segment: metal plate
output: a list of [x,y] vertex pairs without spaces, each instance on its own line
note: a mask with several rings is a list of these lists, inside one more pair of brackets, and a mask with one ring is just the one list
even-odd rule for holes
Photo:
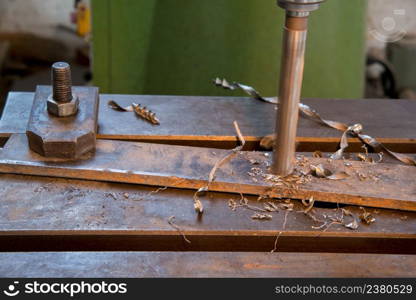
[[143,278],[184,277],[200,278],[236,277],[240,278],[267,277],[332,277],[351,278],[386,277],[416,277],[416,259],[411,255],[337,254],[331,253],[263,253],[221,252],[217,253],[207,252],[41,252],[31,253],[0,253],[0,273],[4,277],[62,278],[121,277]]
[[[209,174],[215,163],[229,153],[229,151],[216,149],[104,140],[97,141],[97,149],[94,156],[84,156],[81,160],[71,161],[48,159],[35,154],[28,149],[26,136],[17,134],[11,137],[0,154],[0,172],[33,175],[119,182],[192,189],[197,189],[206,186]],[[416,199],[414,179],[416,175],[416,168],[411,166],[351,161],[349,167],[344,166],[344,161],[333,161],[330,165],[335,170],[348,172],[350,176],[343,180],[331,180],[313,177],[311,181],[300,185],[298,189],[281,186],[275,186],[270,182],[265,181],[261,176],[253,177],[249,174],[252,167],[261,168],[263,173],[267,174],[266,165],[262,162],[267,160],[262,152],[242,152],[227,164],[218,169],[215,180],[210,185],[210,190],[214,191],[260,195],[266,194],[272,197],[286,197],[298,199],[308,199],[313,196],[315,200],[338,203],[416,211]],[[321,164],[328,165],[327,158],[310,158],[308,164],[317,165]],[[251,165],[250,158],[263,163]],[[367,179],[363,180],[356,174],[363,174]]]
[[[228,206],[228,199],[240,200],[240,195],[234,195],[211,192],[202,199],[206,212],[201,216],[196,215],[193,206],[193,191],[170,189],[156,192],[155,187],[42,177],[0,174],[0,197],[1,201],[0,220],[0,251],[183,251],[260,251],[269,252],[273,249],[277,235],[280,233],[278,251],[377,253],[416,253],[416,213],[375,209],[367,209],[377,220],[370,225],[362,225],[355,231],[336,224],[324,230],[313,229],[312,226],[320,225],[304,214],[297,212],[305,209],[299,201],[293,201],[295,210],[287,215],[283,211],[274,214],[272,220],[263,222],[252,220],[253,211],[246,209],[231,210]],[[340,209],[335,205],[331,207],[320,207],[316,202],[313,213],[318,217],[325,215],[340,215]],[[185,242],[180,232],[168,224],[168,218],[175,216],[174,222],[190,240],[190,244]],[[246,196],[252,206],[262,206],[262,201],[257,201],[257,197]],[[361,208],[340,206],[349,210],[356,215],[363,213]]]
[[[158,142],[187,145],[231,147],[235,140],[235,133],[232,124],[234,120],[238,121],[240,128],[248,143],[258,143],[262,137],[274,132],[276,112],[273,105],[245,98],[229,97],[149,96],[127,95],[110,95],[102,94],[100,98],[98,139],[115,139]],[[368,99],[353,100],[343,99],[304,99],[303,102],[320,112],[323,117],[351,124],[359,122],[363,124],[366,133],[376,138],[394,151],[416,153],[416,143],[415,120],[412,112],[416,110],[416,101],[404,100]],[[300,118],[297,139],[300,144],[297,151],[335,151],[340,139],[341,133],[336,130],[328,128],[306,118]],[[12,133],[25,133],[28,115],[33,99],[33,93],[10,93],[0,124],[0,136],[8,136]],[[117,112],[107,106],[108,100],[114,100],[123,106],[128,106],[133,102],[145,105],[156,113],[161,122],[161,126],[154,126],[130,113]],[[361,143],[351,140],[351,151],[360,151]]]

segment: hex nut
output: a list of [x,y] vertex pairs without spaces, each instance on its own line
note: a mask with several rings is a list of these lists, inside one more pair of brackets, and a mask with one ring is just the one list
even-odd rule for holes
[[53,99],[52,95],[50,95],[47,100],[47,108],[48,112],[58,117],[66,117],[74,115],[77,113],[79,104],[79,100],[77,96],[73,94],[72,100],[69,102],[58,102]]

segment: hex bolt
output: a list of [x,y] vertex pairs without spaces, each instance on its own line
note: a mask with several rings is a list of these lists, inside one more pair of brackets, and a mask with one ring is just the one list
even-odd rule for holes
[[70,102],[72,99],[72,89],[71,74],[70,65],[65,62],[57,62],[52,65],[52,75],[53,95],[53,99],[58,102]]
[[77,96],[72,94],[72,89],[71,74],[70,65],[65,62],[57,62],[52,65],[52,95],[49,96],[47,100],[47,108],[49,113],[58,117],[68,117],[76,114],[78,110],[78,106],[79,102]]

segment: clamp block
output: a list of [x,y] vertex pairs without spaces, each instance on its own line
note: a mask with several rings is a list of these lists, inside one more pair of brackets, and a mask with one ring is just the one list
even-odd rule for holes
[[97,128],[98,116],[99,92],[97,87],[72,87],[72,91],[78,97],[79,105],[77,114],[66,117],[58,117],[48,112],[47,106],[48,98],[52,93],[52,86],[37,86],[26,132],[28,139],[30,149],[35,152],[45,157],[50,157],[72,159],[80,158],[82,155],[95,150]]

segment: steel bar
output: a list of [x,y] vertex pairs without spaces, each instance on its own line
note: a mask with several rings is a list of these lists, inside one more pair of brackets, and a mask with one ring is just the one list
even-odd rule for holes
[[[0,153],[0,172],[44,176],[85,179],[112,182],[120,182],[191,189],[198,189],[207,185],[208,177],[216,162],[228,155],[230,151],[217,149],[125,142],[121,141],[98,140],[95,156],[87,156],[75,161],[48,159],[35,154],[28,149],[26,136],[22,135],[13,135]],[[227,164],[220,167],[215,175],[215,180],[210,183],[210,190],[222,192],[255,194],[278,198],[308,199],[313,196],[315,200],[328,202],[416,211],[416,197],[414,193],[414,179],[416,175],[416,168],[412,166],[388,164],[350,161],[348,168],[341,159],[330,163],[324,158],[311,158],[300,167],[299,173],[311,172],[311,166],[323,165],[334,171],[348,172],[347,178],[336,180],[313,177],[295,188],[284,184],[277,185],[267,180],[269,160],[262,152],[242,152]],[[252,167],[257,168],[258,175],[252,175]],[[251,160],[258,161],[255,165],[251,164]]]
[[315,278],[332,276],[341,278],[382,277],[416,277],[416,260],[412,255],[339,254],[333,253],[293,253],[281,252],[273,254],[267,253],[219,252],[215,253],[209,252],[71,252],[30,252],[28,253],[0,253],[0,273],[3,277],[66,278],[70,277],[85,278],[98,277],[102,278],[109,277],[156,278],[171,277],[179,278],[236,277],[240,278],[267,277],[310,277]]
[[[242,207],[232,210],[226,204],[231,198],[238,202],[241,196],[212,192],[202,199],[207,212],[200,217],[196,216],[192,206],[194,191],[175,189],[158,190],[153,187],[55,178],[0,174],[0,195],[2,206],[0,213],[0,251],[195,251],[260,251],[269,252],[273,249],[277,234],[281,231],[278,251],[312,252],[388,253],[415,254],[416,236],[414,229],[416,225],[416,213],[366,208],[366,212],[372,214],[377,220],[369,225],[361,224],[357,230],[352,230],[339,224],[334,224],[325,229],[313,229],[322,224],[299,212],[305,208],[300,201],[293,201],[293,211],[273,213],[273,219],[269,221],[255,221],[250,218],[255,212]],[[341,216],[341,208],[336,209],[337,205],[328,206],[315,203],[312,213],[318,218]],[[257,197],[245,195],[250,205],[261,207],[270,200],[257,201]],[[180,232],[168,224],[168,219],[172,216],[176,217],[174,222],[192,243],[185,242]],[[357,216],[364,211],[357,206],[341,206]],[[286,218],[286,227],[281,227]]]
[[[150,96],[138,95],[117,95],[101,94],[98,120],[99,124],[97,139],[129,140],[217,148],[233,148],[237,142],[232,124],[233,120],[237,121],[246,141],[245,150],[258,149],[260,140],[274,131],[275,110],[271,109],[273,105],[245,98],[233,97]],[[349,124],[360,123],[365,127],[366,133],[374,137],[394,151],[406,153],[416,153],[416,132],[413,128],[415,123],[413,113],[416,109],[416,101],[408,100],[368,99],[351,100],[347,99],[303,99],[302,102],[314,108],[327,118]],[[321,125],[307,118],[300,118],[296,140],[298,144],[297,151],[312,151],[335,152],[340,141],[340,132]],[[33,93],[11,92],[8,97],[0,123],[0,137],[8,137],[14,133],[25,133],[34,95]],[[145,105],[155,111],[163,124],[155,127],[131,113],[116,112],[107,105],[109,100],[114,100],[122,106],[128,106],[133,102]],[[362,152],[361,143],[354,139],[349,139],[350,148],[346,149],[351,152]],[[177,117],[186,114],[186,119]]]

